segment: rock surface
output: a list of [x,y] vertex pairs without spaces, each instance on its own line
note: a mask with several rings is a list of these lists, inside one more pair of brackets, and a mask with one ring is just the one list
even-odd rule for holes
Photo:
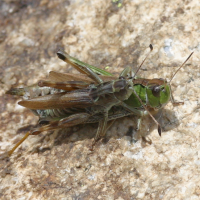
[[132,66],[135,70],[149,51],[148,45],[153,43],[154,49],[138,74],[142,77],[151,78],[165,78],[169,80],[172,75],[193,50],[195,54],[177,74],[172,82],[172,89],[175,100],[184,101],[184,105],[173,107],[170,102],[163,111],[162,127],[164,131],[161,138],[157,133],[156,128],[151,120],[145,118],[140,134],[147,135],[152,141],[151,145],[143,143],[140,138],[137,142],[131,137],[135,127],[135,117],[128,117],[117,120],[107,133],[106,141],[97,143],[92,153],[89,149],[96,131],[96,125],[89,125],[32,136],[25,141],[8,160],[0,160],[0,199],[60,199],[103,199],[107,200],[140,199],[176,199],[195,200],[200,198],[200,118],[199,114],[200,104],[200,70],[199,66],[200,56],[200,43],[199,2],[195,0],[187,1],[176,0],[172,1],[159,0],[145,1],[109,1],[87,0],[83,1],[57,0],[26,0],[12,1],[0,1],[0,97],[1,101],[0,108],[1,115],[0,126],[0,152],[3,153],[16,143],[25,133],[37,124],[37,118],[28,110],[21,107],[17,104],[19,98],[4,93],[12,87],[19,87],[33,84],[43,78],[47,77],[49,71],[79,73],[71,66],[67,65],[56,57],[57,49],[63,49],[71,55],[81,60],[103,69],[108,65],[111,73],[118,74],[127,66]]

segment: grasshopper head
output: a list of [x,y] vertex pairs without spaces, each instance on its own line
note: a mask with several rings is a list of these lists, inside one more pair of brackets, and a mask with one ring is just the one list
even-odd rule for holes
[[152,79],[147,87],[147,94],[149,106],[153,107],[158,109],[163,107],[169,102],[171,95],[170,86],[167,82],[166,80],[162,79]]

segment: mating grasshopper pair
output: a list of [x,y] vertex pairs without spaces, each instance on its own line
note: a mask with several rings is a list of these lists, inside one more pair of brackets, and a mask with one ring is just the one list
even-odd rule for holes
[[[178,104],[174,100],[171,92],[170,83],[163,79],[147,79],[135,77],[137,72],[133,75],[131,68],[128,67],[123,70],[118,78],[105,71],[80,61],[61,51],[57,52],[58,57],[64,61],[72,65],[83,74],[78,75],[58,73],[53,71],[49,73],[49,80],[42,80],[37,83],[39,84],[29,87],[12,89],[7,92],[7,94],[22,96],[26,99],[19,102],[19,105],[23,106],[32,110],[39,118],[40,123],[46,123],[46,124],[31,131],[27,132],[25,136],[9,151],[3,154],[1,157],[9,157],[22,142],[30,135],[37,135],[44,131],[48,131],[61,128],[65,128],[81,124],[98,122],[99,123],[93,146],[99,138],[104,137],[108,127],[107,122],[124,116],[133,115],[138,116],[137,129],[139,129],[142,117],[146,115],[150,115],[158,127],[158,132],[161,136],[161,129],[159,124],[152,115],[150,110],[158,110],[165,106],[169,101],[171,99],[172,104]],[[190,55],[177,71],[184,65],[187,60],[191,57],[192,53]],[[149,49],[153,49],[152,44]],[[138,69],[142,66],[144,60]]]

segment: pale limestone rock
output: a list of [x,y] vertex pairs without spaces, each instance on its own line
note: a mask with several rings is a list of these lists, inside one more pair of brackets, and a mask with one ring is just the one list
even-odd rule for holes
[[[199,199],[200,191],[200,118],[199,114],[200,106],[200,61],[200,43],[199,2],[195,0],[187,1],[176,0],[172,1],[159,0],[145,1],[100,1],[96,0],[74,1],[70,0],[44,1],[0,1],[0,8],[0,53],[0,66],[1,82],[0,97],[1,101],[0,108],[1,115],[0,126],[0,149],[2,153],[18,141],[26,131],[30,130],[37,122],[37,117],[26,109],[22,110],[16,104],[17,98],[3,94],[13,85],[17,87],[34,84],[40,79],[47,77],[49,71],[78,73],[76,70],[60,61],[56,56],[56,51],[63,48],[70,54],[83,61],[101,68],[109,67],[108,71],[118,74],[127,66],[132,66],[135,71],[149,51],[148,47],[150,43],[154,45],[154,50],[142,67],[138,75],[147,78],[165,78],[169,80],[171,76],[189,55],[192,50],[195,54],[178,73],[171,84],[174,97],[179,101],[184,101],[185,105],[174,107],[169,103],[163,113],[163,130],[162,137],[158,136],[156,128],[152,121],[147,118],[143,121],[143,125],[139,134],[146,135],[153,141],[151,145],[142,143],[140,139],[136,142],[131,136],[132,127],[135,127],[135,117],[129,117],[117,120],[107,133],[107,142],[97,144],[92,153],[89,149],[96,131],[96,125],[88,125],[55,132],[51,135],[46,133],[28,138],[23,144],[13,155],[9,161],[0,161],[0,199],[36,199],[40,200],[49,199],[112,199],[124,200],[131,199],[164,199],[181,199],[188,200]],[[19,128],[30,125],[23,129]]]

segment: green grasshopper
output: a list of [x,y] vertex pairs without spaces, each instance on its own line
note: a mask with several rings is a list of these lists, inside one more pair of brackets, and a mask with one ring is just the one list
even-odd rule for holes
[[[49,122],[47,124],[28,132],[11,150],[3,154],[1,157],[9,157],[21,143],[30,135],[36,135],[42,132],[56,129],[69,127],[80,124],[99,122],[98,128],[93,145],[94,145],[97,140],[105,135],[107,128],[107,121],[129,115],[134,115],[139,116],[137,127],[139,129],[142,117],[146,115],[150,115],[158,127],[158,132],[161,136],[161,129],[159,123],[155,120],[150,111],[153,109],[159,110],[171,100],[173,104],[177,104],[174,100],[171,92],[170,85],[166,80],[160,79],[145,79],[134,76],[130,76],[131,69],[129,67],[122,71],[118,79],[110,74],[110,73],[80,61],[59,50],[57,54],[60,59],[73,65],[83,75],[78,75],[66,74],[54,72],[50,72],[49,76],[49,80],[42,80],[38,82],[38,84],[31,87],[12,89],[7,92],[7,94],[17,95],[26,97],[28,99],[19,102],[20,105],[30,109],[40,118],[40,122]],[[192,54],[190,55],[177,71],[182,67]],[[143,62],[138,69],[142,66]]]

